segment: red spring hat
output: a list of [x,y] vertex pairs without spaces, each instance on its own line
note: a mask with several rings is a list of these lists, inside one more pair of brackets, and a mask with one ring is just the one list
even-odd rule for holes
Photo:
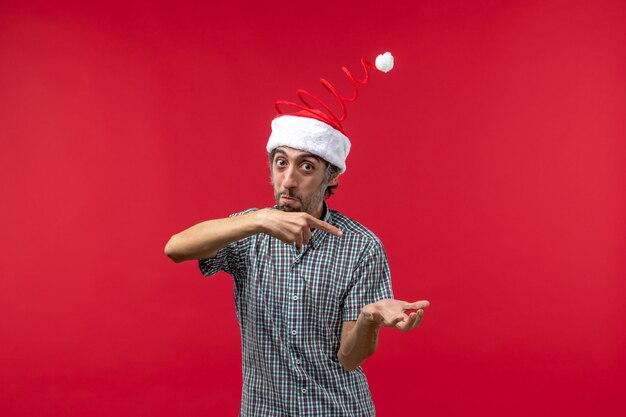
[[[305,90],[299,89],[295,92],[302,103],[280,100],[275,102],[275,106],[279,114],[273,120],[271,124],[272,131],[266,147],[268,153],[280,146],[285,146],[309,152],[318,156],[339,168],[342,173],[346,170],[346,159],[350,150],[351,144],[342,126],[342,122],[346,119],[347,114],[346,103],[355,101],[358,96],[358,84],[366,84],[369,80],[368,68],[374,68],[386,73],[394,67],[394,59],[390,52],[386,52],[377,57],[374,65],[362,58],[361,64],[365,74],[364,79],[356,79],[346,67],[341,68],[353,85],[353,94],[350,98],[340,95],[333,85],[324,79],[320,80],[322,86],[334,96],[340,105],[340,115],[335,114],[330,107],[317,97]],[[293,111],[287,113],[281,110],[281,106],[291,107]]]

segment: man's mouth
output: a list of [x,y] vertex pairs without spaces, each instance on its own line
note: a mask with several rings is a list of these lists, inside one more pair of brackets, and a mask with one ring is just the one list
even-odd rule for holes
[[299,201],[299,199],[295,197],[292,196],[282,195],[280,197],[288,201]]

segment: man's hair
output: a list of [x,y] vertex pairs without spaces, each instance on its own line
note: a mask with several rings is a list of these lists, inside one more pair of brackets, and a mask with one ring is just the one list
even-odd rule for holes
[[[340,168],[330,163],[324,159],[320,157],[319,159],[326,163],[326,168],[324,178],[324,182],[328,182],[332,177],[337,177],[340,173]],[[327,186],[325,192],[325,197],[328,198],[336,193],[335,191],[339,185],[338,182],[336,184],[331,186]],[[277,149],[273,149],[268,155],[269,159],[270,174],[272,171],[272,166],[273,162]]]
[[[340,168],[332,164],[327,162],[327,165],[324,179],[326,183],[333,177],[338,177],[340,173]],[[328,198],[334,194],[336,189],[340,185],[336,181],[335,185],[329,186],[327,185],[325,192],[325,197]]]

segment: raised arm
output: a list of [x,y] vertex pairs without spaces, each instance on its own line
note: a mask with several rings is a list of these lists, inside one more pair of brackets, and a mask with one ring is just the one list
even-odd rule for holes
[[261,232],[261,227],[258,212],[252,212],[243,215],[226,218],[210,220],[199,223],[183,231],[172,236],[167,243],[165,247],[165,254],[175,262],[212,258],[216,256],[218,251],[233,242]]
[[171,237],[165,247],[165,254],[175,262],[212,258],[216,256],[218,251],[231,243],[259,233],[266,233],[288,244],[295,244],[298,249],[311,238],[311,228],[320,229],[338,236],[342,236],[342,232],[337,228],[306,213],[290,212],[292,213],[271,209],[263,209],[239,216],[205,221],[195,225]]

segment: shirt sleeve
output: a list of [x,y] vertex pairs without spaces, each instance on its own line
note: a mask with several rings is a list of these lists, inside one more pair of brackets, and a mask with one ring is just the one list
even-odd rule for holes
[[[248,266],[246,261],[250,258],[246,255],[250,245],[253,236],[237,241],[231,243],[225,247],[219,250],[215,257],[199,260],[199,266],[201,273],[205,276],[211,276],[218,272],[223,271],[236,278],[245,276]],[[245,211],[231,215],[231,217],[249,213],[258,209],[250,209]]]
[[379,241],[372,246],[354,271],[353,284],[346,297],[343,308],[342,317],[342,321],[352,320],[356,320],[360,313],[361,308],[368,304],[373,303],[383,299],[393,298],[390,273],[387,257],[381,242]]

